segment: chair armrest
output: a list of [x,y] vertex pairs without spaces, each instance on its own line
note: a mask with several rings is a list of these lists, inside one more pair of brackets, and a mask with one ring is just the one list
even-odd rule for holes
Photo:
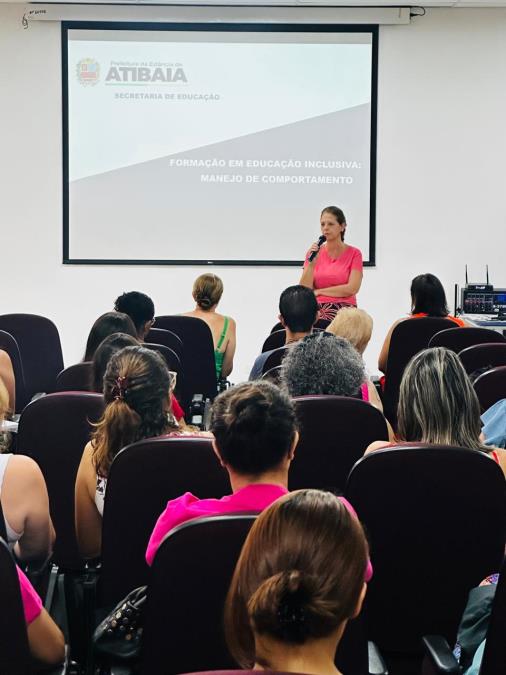
[[424,636],[422,639],[424,644],[425,656],[422,671],[425,675],[430,675],[433,673],[436,675],[460,675],[461,671],[460,667],[451,650],[445,638],[441,636]]
[[387,666],[382,657],[375,643],[368,641],[368,675],[388,675],[388,670]]

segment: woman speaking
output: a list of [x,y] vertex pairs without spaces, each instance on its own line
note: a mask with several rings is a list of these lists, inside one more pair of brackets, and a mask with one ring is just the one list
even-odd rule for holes
[[360,250],[344,243],[344,235],[347,223],[343,211],[335,206],[327,206],[321,213],[320,220],[322,236],[326,239],[320,247],[317,242],[312,245],[307,253],[304,265],[304,270],[300,280],[300,284],[314,290],[320,309],[320,318],[326,320],[332,320],[341,307],[347,305],[356,306],[356,297],[361,285],[363,274],[362,254]]

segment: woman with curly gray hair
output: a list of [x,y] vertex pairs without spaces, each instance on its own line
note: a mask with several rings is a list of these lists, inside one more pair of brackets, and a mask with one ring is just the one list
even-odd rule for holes
[[363,361],[349,341],[326,332],[320,332],[309,335],[289,349],[283,361],[281,371],[281,381],[291,396],[320,395],[334,395],[364,398],[364,391],[367,387]]

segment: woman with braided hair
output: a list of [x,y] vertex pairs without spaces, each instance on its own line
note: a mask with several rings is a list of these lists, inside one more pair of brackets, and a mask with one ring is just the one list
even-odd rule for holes
[[225,607],[225,632],[230,653],[241,666],[248,669],[303,673],[315,675],[340,675],[335,663],[335,654],[348,620],[355,618],[359,613],[372,572],[365,535],[353,509],[345,499],[320,490],[300,490],[280,498],[259,516],[248,534],[234,572]]
[[170,433],[179,433],[179,427],[171,412],[169,395],[175,383],[163,359],[157,352],[138,346],[131,346],[122,349],[111,357],[106,370],[103,391],[106,408],[102,417],[96,425],[91,441],[86,445],[77,475],[75,490],[75,510],[77,538],[83,558],[92,558],[98,556],[101,550],[101,532],[104,501],[108,473],[113,459],[120,450],[133,442]]

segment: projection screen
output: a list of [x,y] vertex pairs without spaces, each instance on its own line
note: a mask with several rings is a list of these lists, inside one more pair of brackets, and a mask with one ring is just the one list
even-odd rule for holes
[[63,68],[64,224],[64,263],[299,265],[312,241],[318,237],[320,210],[329,204],[343,208],[348,222],[347,240],[362,250],[365,264],[374,264],[377,30],[375,26],[192,24],[108,24],[65,22],[62,26]]

